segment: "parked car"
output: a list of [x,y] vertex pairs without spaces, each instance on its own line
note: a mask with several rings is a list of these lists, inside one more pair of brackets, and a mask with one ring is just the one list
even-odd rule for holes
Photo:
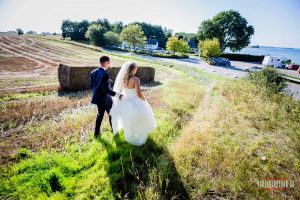
[[249,72],[254,72],[262,70],[262,67],[256,66],[250,66],[252,67],[248,67],[244,69],[244,71]]
[[299,66],[300,65],[292,64],[291,65],[290,64],[288,68],[292,70],[298,70]]
[[208,61],[208,62],[210,65],[225,66],[231,66],[231,62],[228,60],[224,58],[210,58]]
[[218,65],[225,66],[231,66],[231,62],[229,60],[223,59],[219,61]]

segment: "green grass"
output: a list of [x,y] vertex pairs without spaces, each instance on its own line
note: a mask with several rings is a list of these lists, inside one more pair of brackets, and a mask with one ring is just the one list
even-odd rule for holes
[[23,100],[31,98],[39,97],[43,96],[47,96],[51,94],[55,94],[54,93],[53,91],[48,91],[44,92],[40,93],[41,92],[35,93],[36,92],[32,93],[19,93],[9,94],[2,97],[0,97],[0,102],[16,100]]
[[[300,171],[300,109],[299,102],[281,94],[266,95],[265,90],[252,84],[246,80],[231,80],[184,65],[176,65],[165,62],[143,59],[135,56],[119,55],[112,53],[95,51],[76,46],[76,50],[85,52],[83,58],[92,60],[98,58],[100,54],[107,54],[114,58],[119,64],[125,60],[136,60],[138,64],[155,67],[161,85],[151,88],[149,101],[153,107],[158,127],[149,137],[145,145],[138,147],[128,144],[121,133],[115,136],[109,131],[107,119],[104,121],[103,134],[100,139],[93,139],[92,132],[96,111],[94,106],[84,106],[66,109],[57,116],[34,123],[26,124],[26,137],[22,136],[31,147],[33,151],[23,148],[16,150],[12,157],[14,165],[0,167],[0,199],[194,199],[300,199],[298,184]],[[263,178],[286,178],[295,181],[296,188],[285,191],[268,191],[257,188],[256,181]],[[72,48],[72,44],[50,41],[53,45]],[[205,91],[211,87],[211,82],[216,82],[215,86],[205,95]]]
[[[85,139],[74,142],[67,142],[64,146],[63,150],[59,152],[50,150],[35,154],[28,153],[26,150],[19,151],[14,157],[21,161],[10,168],[3,168],[1,175],[0,190],[1,198],[16,199],[105,199],[132,197],[143,199],[155,198],[157,199],[174,197],[177,195],[187,196],[186,191],[180,181],[180,177],[174,166],[173,160],[169,153],[168,147],[177,137],[187,118],[191,117],[191,112],[196,108],[203,95],[203,88],[196,84],[195,80],[188,78],[182,78],[176,82],[171,81],[157,90],[157,94],[160,93],[157,104],[154,110],[158,126],[155,132],[152,133],[148,139],[146,144],[141,147],[137,147],[129,144],[124,140],[122,133],[114,137],[110,131],[104,132],[100,139],[96,140],[92,138],[92,132],[89,128]],[[86,117],[79,112],[75,112],[77,116],[69,115],[65,117],[71,119],[61,123],[78,127],[72,130],[80,129]],[[34,130],[34,135],[45,134],[57,130],[57,124],[48,125],[45,127],[41,124],[39,129]],[[83,109],[83,112],[94,112],[93,110],[89,111]],[[87,122],[91,122],[89,116]],[[108,126],[106,120],[105,127]]]

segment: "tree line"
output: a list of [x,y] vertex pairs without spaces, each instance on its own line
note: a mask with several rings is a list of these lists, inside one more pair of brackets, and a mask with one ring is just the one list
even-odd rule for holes
[[159,25],[153,25],[149,23],[141,22],[135,22],[125,25],[121,22],[116,22],[112,23],[106,19],[100,19],[91,22],[84,20],[78,22],[69,20],[63,20],[61,28],[63,38],[69,37],[73,40],[83,40],[90,41],[93,45],[104,46],[117,47],[124,41],[132,47],[135,48],[140,46],[144,46],[147,40],[154,38],[158,41],[159,46],[173,52],[187,53],[189,48],[186,41],[193,41],[199,46],[201,56],[206,57],[212,57],[217,56],[227,48],[228,48],[232,51],[238,51],[250,44],[251,37],[254,33],[254,28],[248,24],[247,20],[243,17],[242,17],[238,11],[229,10],[221,12],[212,18],[201,22],[197,33],[187,33],[181,32],[172,34],[172,30],[166,28]]
[[118,45],[120,39],[117,40],[121,35],[123,29],[128,27],[132,27],[134,25],[139,25],[142,30],[144,35],[147,39],[154,38],[156,39],[161,47],[165,47],[168,38],[172,35],[172,31],[164,27],[157,25],[153,25],[149,23],[141,22],[136,22],[126,25],[121,22],[116,22],[112,23],[106,19],[98,19],[98,20],[90,22],[83,20],[79,22],[68,20],[63,20],[61,27],[62,33],[63,38],[69,37],[73,40],[87,40],[91,41],[95,45],[103,46]]

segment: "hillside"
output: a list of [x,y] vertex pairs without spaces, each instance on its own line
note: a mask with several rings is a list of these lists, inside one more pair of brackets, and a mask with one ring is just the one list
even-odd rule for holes
[[[98,66],[99,62],[98,59],[102,54],[98,51],[92,51],[86,48],[79,46],[61,42],[59,39],[50,37],[47,38],[35,36],[23,36],[0,34],[0,41],[1,46],[0,53],[0,95],[10,92],[19,91],[17,92],[32,90],[32,91],[37,90],[46,86],[58,86],[57,77],[57,68],[59,63],[62,63],[72,65],[89,65]],[[111,56],[113,65],[115,66],[119,66],[123,63],[124,59],[115,56]]]
[[[267,94],[263,88],[259,88],[246,80],[228,80],[190,67],[106,52],[101,52],[93,47],[47,37],[34,37],[10,35],[0,35],[1,44],[0,59],[1,92],[0,111],[1,119],[0,166],[0,199],[7,199],[296,199],[300,198],[299,188],[300,174],[300,107],[299,102],[280,94]],[[110,131],[107,118],[105,121],[103,135],[98,139],[93,139],[93,128],[96,115],[96,108],[90,104],[91,92],[87,91],[68,93],[58,91],[57,70],[58,63],[89,65],[97,66],[99,57],[105,54],[110,55],[114,67],[128,60],[135,60],[138,65],[155,67],[156,73],[155,82],[141,86],[146,98],[153,108],[158,127],[150,136],[146,144],[141,147],[132,146],[125,141],[121,132],[115,138]],[[257,181],[265,178],[286,178],[296,183],[294,188],[281,191],[269,191],[258,187]]]

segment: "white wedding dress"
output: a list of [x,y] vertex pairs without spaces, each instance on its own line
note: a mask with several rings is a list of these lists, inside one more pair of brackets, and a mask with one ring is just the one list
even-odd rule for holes
[[113,90],[116,92],[122,93],[124,95],[120,101],[118,98],[113,97],[113,105],[110,111],[110,114],[112,118],[112,126],[114,134],[118,133],[122,128],[124,132],[124,137],[126,141],[134,145],[143,145],[146,141],[150,133],[155,130],[156,126],[156,122],[153,114],[152,109],[147,100],[141,100],[137,95],[135,87],[134,89],[125,88],[121,91],[123,79],[128,68],[131,62],[126,62],[122,67],[116,79]]

